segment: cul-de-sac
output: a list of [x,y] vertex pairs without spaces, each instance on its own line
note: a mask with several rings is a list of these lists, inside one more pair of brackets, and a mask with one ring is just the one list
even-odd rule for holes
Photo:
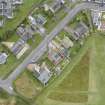
[[0,0],[0,105],[105,105],[105,0]]

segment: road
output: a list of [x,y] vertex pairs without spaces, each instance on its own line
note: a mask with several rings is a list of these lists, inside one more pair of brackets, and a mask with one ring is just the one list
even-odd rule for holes
[[[50,33],[51,34],[47,35],[37,48],[33,50],[29,56],[13,71],[5,80],[0,80],[0,87],[2,88],[10,94],[13,94],[14,92],[12,88],[13,81],[16,80],[16,79],[25,69],[28,64],[34,59],[34,61],[36,61],[44,54],[47,49],[47,45],[57,34],[58,36],[58,34],[71,20],[75,17],[77,13],[85,9],[97,9],[95,10],[99,9],[99,8],[98,4],[92,3],[83,3],[76,5],[73,9],[68,12],[67,16],[64,16],[66,17],[62,20],[60,22]],[[105,6],[104,8],[100,8],[100,9],[105,10]]]

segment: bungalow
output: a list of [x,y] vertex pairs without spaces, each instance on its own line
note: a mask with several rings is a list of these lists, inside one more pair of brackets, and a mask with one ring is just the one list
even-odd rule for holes
[[52,4],[51,5],[45,4],[44,5],[44,9],[45,11],[49,11],[49,10],[53,13],[55,13],[60,10],[63,5],[65,4],[65,0],[54,0]]
[[31,23],[32,24],[37,25],[41,25],[42,26],[46,24],[47,22],[46,18],[40,14],[32,16],[30,16],[28,18]]
[[89,30],[87,26],[82,22],[81,22],[73,29],[75,30],[74,35],[73,35],[75,40],[77,40],[84,37],[86,34],[87,36],[87,34]]
[[17,28],[17,33],[21,38],[21,39],[25,41],[25,42],[31,38],[33,37],[31,36],[33,36],[35,32],[34,31],[31,27],[32,26],[28,26],[24,27],[21,26]]
[[49,43],[48,48],[49,49],[48,52],[48,59],[56,65],[60,63],[67,55],[67,49],[65,48],[60,44],[54,41],[53,41]]
[[39,65],[35,63],[35,64],[32,63],[28,65],[27,68],[29,70],[34,73],[34,76],[44,85],[46,85],[52,76],[52,73],[51,72],[45,63],[44,63],[41,65]]
[[29,45],[25,43],[25,41],[21,39],[19,39],[16,43],[14,42],[2,42],[3,45],[7,47],[8,47],[8,50],[9,48],[11,52],[15,55],[17,59],[20,59],[23,54],[29,49]]
[[46,18],[40,14],[36,15],[33,17],[36,19],[36,23],[39,25],[45,25],[47,22]]
[[12,51],[15,56],[16,54],[17,59],[20,59],[23,54],[29,49],[29,45],[25,43],[25,41],[21,39],[20,39],[14,44],[13,45],[11,48],[11,52]]
[[[36,31],[42,35],[43,34],[45,34],[45,30],[46,31],[44,27],[43,26],[47,21],[43,16],[43,19],[41,15],[37,15],[37,18],[35,18],[31,16],[28,17],[31,27]],[[39,17],[40,17],[40,18],[39,19]]]

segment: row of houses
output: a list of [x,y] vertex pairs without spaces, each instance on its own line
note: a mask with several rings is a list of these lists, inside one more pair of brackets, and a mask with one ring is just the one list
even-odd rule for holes
[[[27,69],[32,72],[35,77],[38,80],[44,85],[48,85],[47,84],[51,78],[53,74],[52,74],[51,70],[52,71],[47,65],[44,61],[42,64],[35,63],[37,62],[33,63],[33,62],[27,65]],[[62,40],[62,43],[59,47],[59,43],[58,45],[56,45],[57,43],[53,41],[50,44],[49,42],[48,49],[48,57],[56,66],[65,56],[66,58],[67,52],[66,48],[69,48],[70,46],[68,44],[66,45],[68,38],[64,38],[66,39]],[[28,16],[29,23],[32,29],[41,34],[45,34],[45,30],[46,31],[44,27],[44,26],[47,22],[46,16],[45,18],[43,15],[39,14],[32,14]],[[54,0],[52,4],[48,5],[49,4],[44,4],[44,6],[43,6],[45,11],[51,11],[53,13],[57,12],[62,6],[62,5],[64,2],[64,0]],[[23,28],[22,30],[21,28],[22,32],[23,34],[24,32]],[[54,45],[56,48],[57,49],[53,49]],[[18,33],[20,33],[19,31]],[[64,47],[65,45],[65,49]]]
[[[68,53],[68,49],[72,47],[73,47],[73,42],[66,36],[61,40],[60,39],[59,43],[54,40],[51,41],[48,45],[48,58],[56,67],[66,56],[67,58]],[[39,80],[43,85],[47,85],[47,84],[53,75],[52,70],[48,67],[46,63],[44,62],[41,64],[35,63],[37,62],[33,63],[33,62],[27,65],[27,69],[32,72],[35,77],[35,79],[36,77],[38,81]]]
[[[69,49],[73,47],[74,45],[73,41],[67,36],[66,37],[66,34],[64,38],[59,40],[60,41],[52,40],[48,45],[48,49],[47,56],[50,61],[57,67],[61,62],[64,58],[68,57],[68,53]],[[27,69],[32,72],[35,77],[38,80],[44,85],[46,85],[48,83],[52,76],[53,75],[51,71],[52,71],[45,63],[39,64],[35,62],[36,63],[31,62],[33,63],[28,64]],[[73,34],[73,38],[76,40],[78,40],[85,37],[88,34],[89,30],[87,26],[86,27],[85,23],[81,22],[79,23],[78,23],[76,27],[73,29],[75,30]],[[44,17],[39,14],[37,15],[30,15],[28,18],[31,25],[35,30],[37,26],[37,30],[41,25],[41,27],[45,27],[43,26],[45,25],[47,21],[45,17]],[[52,1],[54,2],[55,7],[58,6],[58,9],[54,8],[54,6],[46,4],[44,4],[44,7],[45,11],[49,11],[49,9],[52,13],[56,13],[62,6],[62,3],[59,2],[63,2],[64,4],[64,1],[56,0]],[[57,72],[59,73],[62,71],[59,69],[57,69]]]
[[[53,40],[49,43],[48,48],[48,57],[51,62],[53,62],[54,65],[58,65],[66,56],[67,58],[68,53],[68,49],[73,47],[73,43],[71,39],[69,37],[65,36],[60,42],[60,43],[57,42]],[[79,22],[75,28],[74,27],[74,32],[72,36],[75,40],[78,40],[83,38],[88,35],[89,31],[88,27],[82,22],[80,22],[80,24]]]
[[73,43],[66,35],[59,43],[53,40],[48,44],[48,59],[52,62],[53,62],[54,65],[58,65],[64,58],[68,56],[68,49],[72,47],[73,47]]
[[[70,47],[71,49],[74,45],[73,41],[66,35],[63,35],[65,36],[61,39],[58,37],[57,37],[48,44],[48,50],[47,55],[48,59],[52,62],[52,64],[56,65],[54,66],[60,69],[56,69],[58,70],[54,72],[57,72],[58,74],[61,73],[61,70],[58,66],[61,62],[62,61],[66,58],[68,58],[69,52],[68,54]],[[34,63],[30,63],[27,67],[28,70],[32,72],[36,79],[37,78],[42,84],[46,85],[48,83],[52,76],[52,72],[51,71],[53,70],[49,69],[49,68],[45,62],[41,64],[37,64],[36,62]],[[75,32],[74,30],[74,36],[76,37],[72,37],[76,40],[78,40],[85,37],[88,33],[89,30],[87,26],[82,22],[81,22],[74,28]]]
[[[45,32],[45,30],[43,26],[45,25],[47,21],[45,17],[40,14],[36,14],[38,15],[31,15],[33,16],[29,15],[28,18],[28,22],[30,23],[24,24],[20,24],[20,25],[18,28],[17,26],[16,33],[20,38],[15,42],[2,42],[2,44],[8,48],[16,57],[18,59],[20,59],[24,54],[30,47],[27,43],[28,40],[33,38],[34,34],[40,32],[38,33],[44,34]],[[14,3],[15,6],[15,3],[18,4],[21,4],[22,2],[23,1],[14,0],[18,2],[18,3],[15,2]]]

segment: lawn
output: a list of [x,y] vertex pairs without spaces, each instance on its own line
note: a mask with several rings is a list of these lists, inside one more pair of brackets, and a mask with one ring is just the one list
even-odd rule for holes
[[[80,61],[72,70],[70,74],[68,74],[68,76],[62,81],[63,82],[51,92],[48,97],[54,100],[56,100],[66,102],[70,102],[74,103],[77,102],[75,103],[82,102],[86,102],[88,98],[87,92],[88,90],[89,74],[89,52],[87,52]],[[70,66],[69,66],[65,69],[70,69]]]
[[30,105],[28,101],[24,101],[24,99],[23,99],[18,96],[11,96],[2,90],[1,92],[0,90],[0,105]]
[[100,33],[96,33],[96,34],[93,39],[91,46],[92,50],[91,53],[90,68],[90,80],[88,81],[90,81],[89,85],[90,83],[89,87],[90,91],[93,91],[94,93],[93,95],[89,95],[89,101],[88,103],[92,105],[105,105],[105,98],[104,100],[105,94],[105,36],[102,35],[102,37]]
[[20,75],[18,79],[14,82],[15,88],[17,92],[18,93],[24,97],[30,99],[31,99],[38,95],[39,93],[42,89],[42,87],[40,83],[38,83],[40,82],[36,80],[35,77],[31,76],[33,75],[27,71],[26,71]]

